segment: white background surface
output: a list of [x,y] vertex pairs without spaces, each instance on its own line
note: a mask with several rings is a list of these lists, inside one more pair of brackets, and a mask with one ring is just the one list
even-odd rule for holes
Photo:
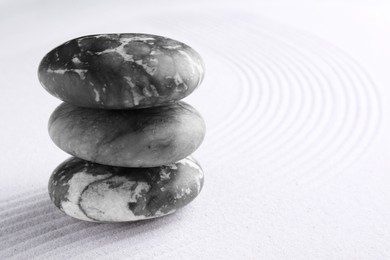
[[[13,1],[1,0],[0,5],[0,114],[1,118],[0,153],[0,258],[13,257],[17,259],[98,259],[386,259],[390,259],[390,125],[389,121],[390,75],[390,2],[377,0],[311,1],[105,1]],[[68,156],[52,143],[47,133],[47,119],[60,101],[49,95],[38,83],[37,68],[41,58],[51,49],[68,40],[82,35],[111,32],[142,32],[162,35],[182,41],[195,48],[204,58],[207,67],[206,78],[201,87],[185,100],[199,110],[205,118],[208,128],[206,140],[195,154],[205,170],[205,186],[201,194],[193,203],[174,215],[152,221],[129,224],[93,224],[71,219],[56,209],[49,200],[46,188],[51,171]]]

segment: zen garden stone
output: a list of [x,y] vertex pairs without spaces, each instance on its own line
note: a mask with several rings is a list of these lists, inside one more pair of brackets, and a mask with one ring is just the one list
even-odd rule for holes
[[49,195],[56,206],[68,215],[82,220],[104,222],[114,222],[133,221],[158,217],[170,214],[191,202],[201,191],[203,184],[203,172],[200,166],[193,158],[189,157],[174,163],[152,168],[133,168],[115,167],[92,163],[75,157],[71,157],[60,165],[53,173],[49,182]]
[[191,155],[201,144],[205,135],[205,122],[199,113],[192,106],[179,100],[191,94],[202,82],[204,75],[204,64],[199,54],[186,44],[167,38],[154,35],[125,33],[127,34],[106,34],[86,36],[71,40],[54,49],[45,56],[39,65],[38,76],[43,87],[50,93],[64,102],[58,106],[49,119],[49,134],[56,145],[66,152],[74,156],[64,162],[55,169],[49,181],[49,196],[57,207],[69,216],[82,220],[98,222],[115,222],[134,221],[164,216],[172,213],[190,203],[200,192],[203,186],[203,172],[201,166]]
[[49,93],[62,100],[78,106],[107,109],[119,109],[149,107],[172,102],[182,99],[194,91],[201,83],[204,76],[204,65],[198,53],[184,43],[160,36],[144,34],[104,34],[87,36],[71,40],[54,49],[45,56],[39,66],[39,79],[42,85]]
[[192,154],[199,146],[203,140],[205,133],[205,124],[199,113],[191,106],[181,101],[170,105],[134,110],[103,110],[77,107],[66,103],[61,104],[52,114],[49,121],[49,134],[56,145],[66,152],[77,157],[90,161],[102,164],[126,167],[152,167],[175,162]]

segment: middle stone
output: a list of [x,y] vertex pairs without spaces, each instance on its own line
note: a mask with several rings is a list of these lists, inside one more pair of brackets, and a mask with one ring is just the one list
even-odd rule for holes
[[191,106],[184,102],[178,102],[173,104],[143,109],[125,110],[103,110],[78,107],[67,103],[62,103],[52,114],[49,120],[49,134],[54,143],[67,153],[85,160],[107,165],[126,167],[153,167],[176,162],[192,154],[199,146],[204,139],[205,131],[205,123],[200,114]]

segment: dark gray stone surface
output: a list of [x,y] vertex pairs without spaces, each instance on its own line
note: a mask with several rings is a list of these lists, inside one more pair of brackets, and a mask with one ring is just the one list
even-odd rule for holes
[[56,168],[49,181],[49,194],[51,199],[57,207],[70,216],[83,220],[101,222],[118,222],[133,221],[158,217],[170,214],[190,203],[201,191],[204,179],[202,170],[198,163],[191,156],[172,164],[150,168],[135,168],[113,167],[89,162],[75,157],[71,157]]
[[49,93],[62,100],[79,106],[95,108],[114,109],[122,109],[136,107],[149,107],[170,102],[181,99],[193,92],[201,83],[204,76],[204,64],[198,53],[184,43],[160,36],[144,34],[103,34],[86,36],[71,40],[50,51],[41,61],[38,72],[39,79],[42,85]]
[[157,107],[126,110],[108,110],[84,108],[65,103],[61,104],[52,114],[49,120],[49,134],[56,145],[67,153],[86,160],[107,165],[127,167],[153,167],[175,162],[190,155],[199,147],[205,136],[205,124],[199,113],[191,106],[183,102],[179,102]]

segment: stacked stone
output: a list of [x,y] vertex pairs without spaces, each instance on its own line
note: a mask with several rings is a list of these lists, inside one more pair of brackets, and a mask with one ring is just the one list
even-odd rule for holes
[[200,146],[205,134],[205,124],[200,114],[191,106],[179,100],[189,95],[201,84],[204,76],[204,65],[198,53],[183,43],[160,36],[143,34],[106,34],[81,37],[68,41],[48,53],[41,62],[39,68],[39,79],[43,87],[50,93],[64,102],[55,109],[49,120],[49,133],[51,138],[58,147],[74,156],[60,164],[54,171],[49,181],[49,193],[51,199],[57,207],[68,215],[82,220],[100,222],[114,222],[133,221],[163,216],[172,213],[191,202],[201,191],[203,184],[203,173],[200,164],[190,155]]

